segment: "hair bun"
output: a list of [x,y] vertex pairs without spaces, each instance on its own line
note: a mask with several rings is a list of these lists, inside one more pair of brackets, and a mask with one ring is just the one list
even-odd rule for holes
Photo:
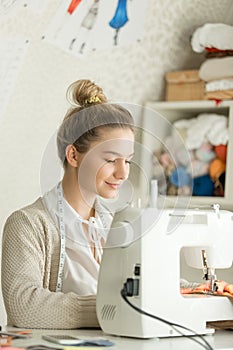
[[69,102],[73,105],[83,107],[81,108],[87,107],[94,104],[105,103],[107,102],[107,99],[103,92],[102,88],[101,88],[93,82],[89,80],[84,79],[82,80],[78,80],[71,84],[68,89],[67,92],[67,98]]

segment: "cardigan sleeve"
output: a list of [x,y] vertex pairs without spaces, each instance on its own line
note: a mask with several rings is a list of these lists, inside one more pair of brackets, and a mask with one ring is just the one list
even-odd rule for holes
[[92,295],[88,296],[79,296],[74,293],[65,293],[52,291],[51,285],[56,285],[51,280],[57,280],[57,275],[53,271],[58,269],[53,267],[54,263],[53,259],[57,260],[57,264],[59,263],[60,243],[54,244],[55,238],[50,225],[40,218],[38,214],[29,215],[27,211],[19,210],[12,214],[6,222],[3,233],[2,248],[2,286],[3,296],[9,324],[17,327],[32,328],[63,329],[72,329],[86,327],[100,327],[96,315],[96,296]]

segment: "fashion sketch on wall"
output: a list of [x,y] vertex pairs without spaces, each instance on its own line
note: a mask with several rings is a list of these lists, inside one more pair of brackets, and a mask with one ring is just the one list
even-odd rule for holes
[[103,49],[107,49],[124,45],[134,44],[141,41],[143,35],[144,25],[144,17],[147,1],[135,0],[64,0],[61,4],[58,10],[54,15],[44,33],[43,39],[48,41],[52,44],[76,56],[81,57],[87,53]]

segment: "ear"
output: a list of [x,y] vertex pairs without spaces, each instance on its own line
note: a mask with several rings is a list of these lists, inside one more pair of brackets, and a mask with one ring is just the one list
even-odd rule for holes
[[66,157],[68,164],[72,167],[73,167],[77,168],[78,166],[79,153],[74,146],[74,145],[71,144],[66,147]]

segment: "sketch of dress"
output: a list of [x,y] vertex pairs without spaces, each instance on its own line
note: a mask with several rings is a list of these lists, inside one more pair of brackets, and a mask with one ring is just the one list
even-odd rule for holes
[[66,30],[66,26],[68,22],[69,23],[71,16],[77,8],[79,4],[80,4],[82,0],[71,0],[70,4],[69,5],[67,10],[59,20],[57,27],[54,31],[54,39],[57,39],[60,35],[60,34]]
[[88,41],[88,36],[89,38],[90,33],[93,28],[97,18],[99,6],[99,1],[101,0],[94,0],[94,2],[90,8],[89,9],[80,26],[80,30],[78,33],[77,37],[73,38],[70,44],[69,49],[72,50],[75,48],[75,50],[77,50],[79,54],[83,54],[84,53],[84,49]]
[[95,51],[109,49],[123,45],[127,45],[139,41],[142,35],[144,28],[144,17],[147,0],[136,1],[130,0],[60,0],[62,3],[49,25],[43,38],[49,42],[75,56],[82,57],[88,53]]
[[114,45],[117,45],[118,43],[118,36],[120,28],[122,28],[128,21],[129,20],[127,14],[127,0],[118,0],[117,8],[113,17],[109,23],[110,27],[114,28],[116,31],[114,37]]

